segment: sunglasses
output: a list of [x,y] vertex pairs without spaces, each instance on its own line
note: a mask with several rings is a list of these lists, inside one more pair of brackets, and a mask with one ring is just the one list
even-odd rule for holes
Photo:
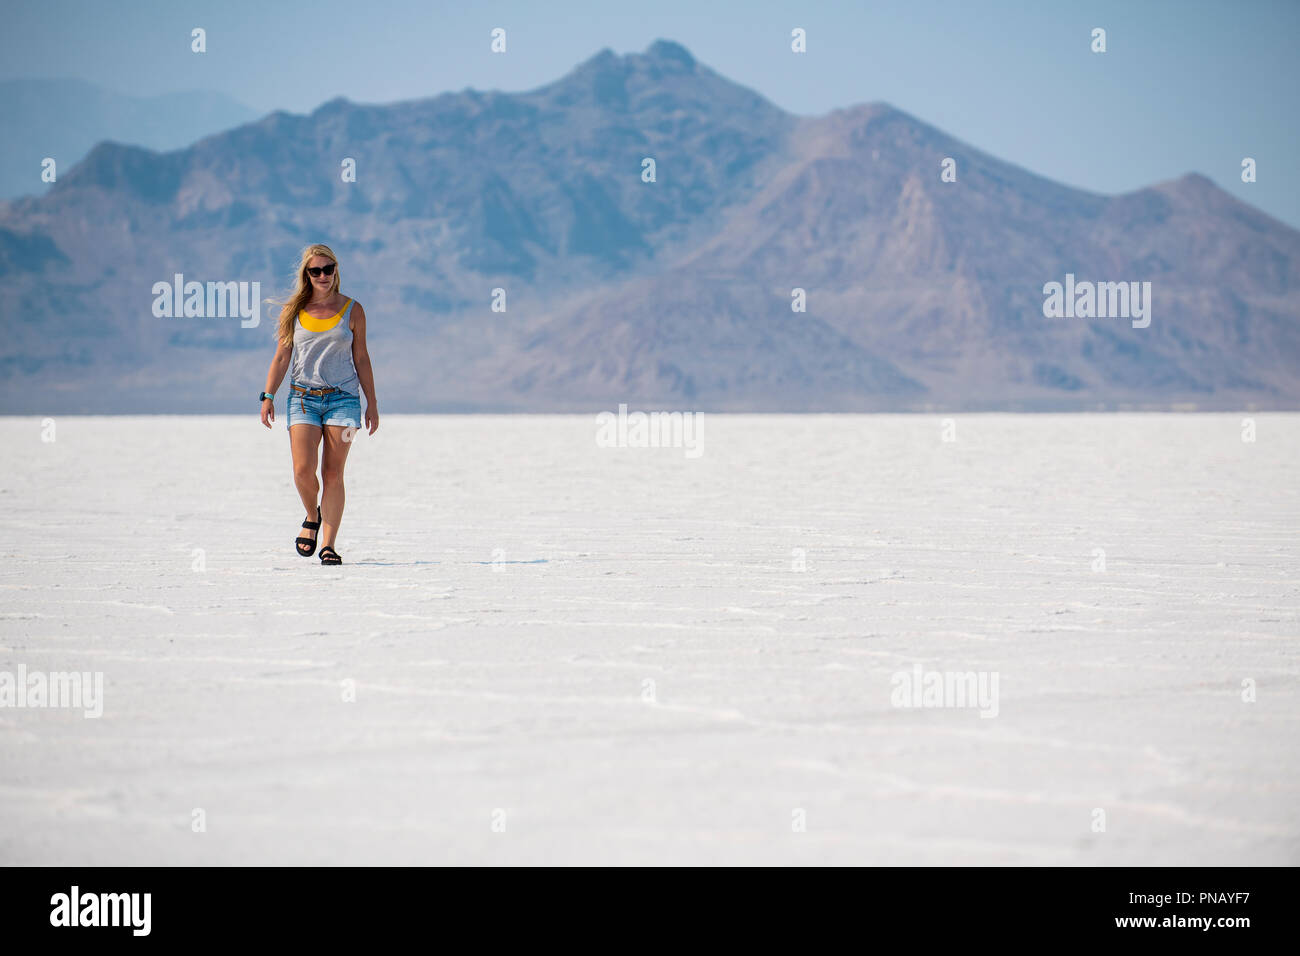
[[306,270],[312,277],[333,276],[335,269],[335,264],[331,263],[323,267],[310,267]]

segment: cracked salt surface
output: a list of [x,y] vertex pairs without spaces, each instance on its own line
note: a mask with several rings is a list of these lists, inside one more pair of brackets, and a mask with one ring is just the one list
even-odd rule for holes
[[[0,863],[90,864],[281,863],[629,863],[1300,864],[1300,415],[1256,414],[1258,441],[1243,444],[1238,415],[960,415],[956,442],[942,443],[939,419],[926,416],[711,416],[704,457],[686,460],[679,450],[596,448],[594,416],[386,416],[379,435],[359,435],[348,465],[348,507],[337,544],[345,564],[330,569],[293,553],[302,508],[292,488],[286,436],[247,417],[59,417],[56,442],[41,443],[39,419],[0,418],[6,456],[0,471],[0,671],[102,671],[103,717],[88,720],[72,709],[0,707]],[[967,707],[893,707],[893,678],[919,664],[927,670],[999,674],[997,717]],[[195,808],[205,811],[207,832],[191,832]],[[1256,702],[1242,701],[1242,681],[1255,682]]]

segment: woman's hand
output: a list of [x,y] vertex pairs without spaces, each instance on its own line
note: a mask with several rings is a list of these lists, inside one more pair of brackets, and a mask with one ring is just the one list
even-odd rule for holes
[[364,422],[365,426],[368,430],[368,434],[373,435],[379,425],[379,416],[376,408],[372,405],[368,405],[364,414]]
[[273,422],[275,417],[274,412],[274,403],[272,399],[263,399],[261,406],[261,421],[268,429],[272,427],[271,422]]

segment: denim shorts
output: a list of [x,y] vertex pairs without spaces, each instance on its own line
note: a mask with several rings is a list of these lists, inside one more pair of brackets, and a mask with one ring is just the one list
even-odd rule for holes
[[287,428],[298,424],[350,426],[358,429],[362,427],[360,397],[346,392],[335,392],[321,396],[308,395],[290,388],[287,397]]

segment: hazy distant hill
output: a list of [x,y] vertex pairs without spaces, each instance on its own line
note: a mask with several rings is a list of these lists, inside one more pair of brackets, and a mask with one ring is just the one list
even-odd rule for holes
[[149,97],[133,97],[113,92],[92,83],[75,79],[21,79],[0,81],[0,127],[5,133],[0,145],[0,199],[45,193],[50,187],[40,179],[43,158],[55,158],[60,175],[82,159],[97,142],[108,140],[162,150],[181,148],[202,137],[256,118],[253,110],[223,94],[207,91],[196,91]]
[[[522,94],[468,91],[377,107],[335,99],[307,117],[278,112],[169,154],[102,142],[46,196],[0,206],[0,326],[4,331],[0,401],[5,411],[245,411],[254,407],[271,352],[271,311],[258,329],[241,329],[236,319],[155,319],[150,286],[179,272],[188,280],[258,280],[265,296],[281,291],[303,243],[325,240],[341,255],[344,290],[366,304],[383,409],[611,409],[617,404],[708,409],[1057,408],[1195,403],[1203,407],[1296,407],[1300,402],[1300,234],[1193,175],[1114,198],[1065,187],[988,156],[885,104],[869,104],[810,119],[791,115],[697,63],[680,45],[660,40],[638,55],[602,51],[553,84]],[[1126,318],[1044,319],[1042,287],[1069,272],[1083,280],[1152,282],[1151,327],[1134,329]],[[508,311],[491,312],[492,289],[506,289]],[[657,182],[642,182],[642,158],[656,160]],[[945,157],[956,159],[957,182],[939,179]],[[794,288],[806,290],[807,312],[790,311]],[[343,159],[356,160],[357,182],[340,180]]]

